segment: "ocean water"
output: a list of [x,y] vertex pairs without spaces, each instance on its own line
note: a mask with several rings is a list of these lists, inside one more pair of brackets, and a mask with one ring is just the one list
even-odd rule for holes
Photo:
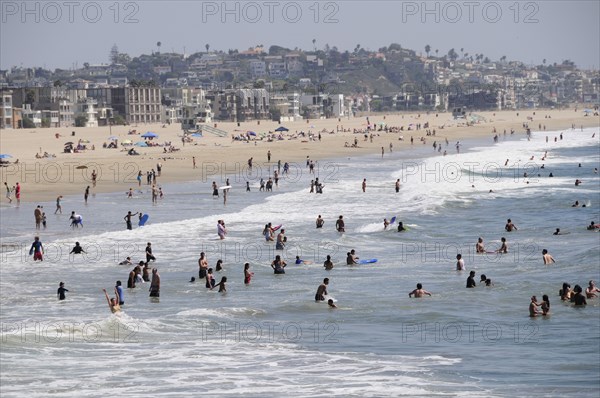
[[[268,176],[273,165],[257,165],[251,175],[229,175],[233,186],[226,203],[211,196],[210,181],[224,185],[225,176],[217,175],[186,184],[164,184],[165,197],[153,206],[146,184],[131,200],[121,193],[93,195],[85,206],[81,197],[65,197],[62,215],[53,215],[54,203],[41,203],[48,212],[48,228],[39,233],[47,251],[44,263],[33,263],[28,253],[34,235],[33,204],[1,207],[2,247],[0,270],[1,339],[0,360],[2,397],[103,396],[117,391],[120,396],[164,395],[175,396],[219,395],[232,396],[397,396],[550,397],[568,394],[596,398],[600,389],[600,299],[590,299],[584,309],[559,301],[558,292],[564,282],[585,287],[590,279],[600,280],[600,234],[585,229],[592,220],[600,222],[600,179],[593,168],[600,168],[599,129],[534,133],[529,141],[522,133],[502,138],[495,145],[486,140],[463,142],[459,155],[451,142],[444,157],[432,150],[431,143],[385,155],[318,160],[315,176],[302,164],[295,164],[272,193],[258,192],[258,178]],[[146,243],[151,241],[161,279],[161,299],[148,298],[148,284],[125,290],[123,312],[111,315],[101,289],[111,292],[117,279],[125,285],[131,266],[117,265],[126,255],[141,261]],[[227,293],[206,290],[203,281],[189,282],[197,273],[199,252],[206,251],[211,268],[222,258],[225,270],[215,273],[217,281],[227,275]],[[282,224],[289,241],[285,251],[275,251],[274,244],[265,242],[260,232],[267,222]],[[528,318],[529,296],[550,296],[551,317]],[[325,277],[330,278],[329,294],[337,299],[337,310],[314,302],[315,291]],[[151,214],[148,225],[126,232],[123,217],[128,210]],[[507,238],[510,253],[476,255],[474,248],[478,237],[483,237],[487,251],[499,248],[501,236]],[[492,279],[494,286],[464,289],[469,269]],[[361,259],[378,258],[376,264],[345,266],[346,253],[353,248]],[[402,233],[383,229],[383,219],[396,216],[409,230]],[[285,275],[273,275],[269,264],[278,253],[288,262]],[[68,224],[70,210],[84,215],[84,227],[73,231]],[[407,297],[418,281],[434,296],[418,299]],[[324,183],[324,194],[309,194],[309,181],[316,176]],[[224,242],[217,239],[216,220],[224,219],[229,232]],[[243,264],[248,261],[255,275],[250,285],[243,284]],[[56,301],[56,290],[61,280],[69,290],[66,301]],[[338,234],[333,227],[338,216],[345,215],[346,234]],[[76,240],[89,252],[81,256],[67,255]],[[456,253],[462,253],[468,271],[455,271]],[[541,251],[546,247],[557,263],[543,266]],[[326,221],[323,229],[316,230],[313,223],[320,213]],[[335,268],[326,272],[321,265],[330,254]],[[503,226],[510,217],[519,229],[508,233]],[[296,254],[313,264],[294,265]],[[401,180],[400,193],[393,191],[396,178]],[[251,180],[252,192],[245,192],[245,180]],[[366,193],[361,191],[362,178],[368,179]],[[587,207],[570,207],[577,200]],[[558,227],[565,235],[552,235]]]

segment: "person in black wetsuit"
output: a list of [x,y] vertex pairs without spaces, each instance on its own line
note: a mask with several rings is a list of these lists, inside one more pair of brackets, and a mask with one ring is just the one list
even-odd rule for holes
[[77,254],[86,253],[80,245],[79,241],[78,243],[77,241],[69,254]]
[[66,296],[65,297],[65,292],[68,292],[68,289],[64,288],[64,282],[60,282],[59,285],[59,287],[57,291],[58,300],[65,300]]
[[148,242],[145,250],[146,256],[146,260],[147,264],[150,260],[156,261],[155,257],[152,253],[151,243],[149,242]]

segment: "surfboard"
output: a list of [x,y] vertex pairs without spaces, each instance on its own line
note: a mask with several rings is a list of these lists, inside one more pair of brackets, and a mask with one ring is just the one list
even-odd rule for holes
[[395,216],[393,216],[390,221],[390,223],[392,226],[395,222],[397,217]]
[[220,190],[230,189],[233,187],[229,185],[228,186],[224,186],[217,188]]
[[272,227],[272,230],[275,231],[276,231],[282,227],[282,224],[280,224],[280,225]]
[[148,214],[144,214],[139,221],[138,226],[144,226],[147,221],[148,221],[149,217],[149,215]]
[[375,263],[379,260],[375,259],[365,259],[363,260],[358,260],[357,264],[366,264]]

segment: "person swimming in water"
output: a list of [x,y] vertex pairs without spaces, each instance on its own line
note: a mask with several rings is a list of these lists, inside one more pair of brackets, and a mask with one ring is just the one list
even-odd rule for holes
[[244,268],[244,283],[249,285],[252,278],[254,275],[255,274],[250,271],[250,265],[249,263],[245,263]]
[[403,222],[401,221],[399,221],[397,229],[398,232],[401,232],[406,231],[405,227],[403,226]]
[[408,294],[411,299],[413,295],[414,296],[417,298],[423,297],[425,295],[431,296],[432,294],[422,288],[422,284],[421,283],[417,283],[416,288]]
[[549,254],[547,249],[543,249],[542,252],[544,265],[548,265],[556,262],[553,257]]
[[334,265],[332,261],[331,260],[331,256],[329,255],[327,255],[327,257],[324,263],[324,266],[325,270],[330,270],[334,268]]

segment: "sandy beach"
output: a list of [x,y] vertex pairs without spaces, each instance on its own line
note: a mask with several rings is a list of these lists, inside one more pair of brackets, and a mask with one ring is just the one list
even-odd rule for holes
[[[600,117],[583,115],[580,110],[539,110],[490,112],[477,113],[478,123],[467,127],[464,120],[454,120],[450,113],[377,114],[369,116],[369,121],[379,127],[384,124],[390,127],[404,127],[404,131],[391,133],[375,131],[372,141],[364,141],[364,134],[354,134],[353,129],[364,130],[367,126],[367,116],[282,123],[290,131],[282,133],[284,140],[233,141],[231,136],[253,131],[259,137],[280,127],[278,123],[263,120],[243,123],[217,122],[218,128],[229,133],[226,138],[208,134],[182,145],[182,131],[179,125],[148,125],[87,128],[51,128],[3,130],[0,135],[0,153],[11,155],[9,166],[0,168],[2,183],[7,182],[11,187],[18,181],[22,188],[22,201],[31,202],[54,199],[59,195],[83,194],[87,185],[91,185],[92,169],[98,173],[97,184],[91,193],[126,191],[132,186],[135,190],[138,171],[142,170],[145,185],[145,172],[155,168],[159,161],[162,165],[162,174],[158,179],[158,184],[196,180],[224,182],[227,174],[241,173],[252,156],[255,165],[268,169],[267,151],[271,152],[271,166],[278,162],[304,162],[308,156],[315,161],[342,157],[381,153],[382,146],[387,154],[391,143],[394,150],[409,150],[412,136],[415,140],[413,146],[424,145],[420,138],[425,137],[425,146],[448,139],[451,149],[458,140],[489,137],[491,143],[494,135],[514,129],[516,133],[524,133],[523,123],[528,123],[533,132],[538,131],[540,125],[548,131],[585,127],[600,126]],[[161,145],[169,141],[178,151],[165,153],[163,146],[152,147],[120,146],[123,140],[144,141],[140,135],[150,130],[160,136],[153,141]],[[77,144],[81,140],[90,141],[85,144],[90,149],[76,153],[63,153],[64,144],[70,141]],[[110,143],[108,136],[118,136],[119,147],[115,149],[103,149],[103,143]],[[321,142],[297,135],[301,131],[321,135]],[[127,156],[128,148],[135,148],[140,156]],[[428,129],[413,130],[415,125],[429,123]],[[37,153],[42,156],[45,152],[56,157],[35,158]],[[427,136],[427,130],[436,132],[435,136]],[[357,138],[358,148],[350,147]],[[136,135],[127,134],[129,130],[136,130]],[[193,156],[197,162],[193,169]]]

